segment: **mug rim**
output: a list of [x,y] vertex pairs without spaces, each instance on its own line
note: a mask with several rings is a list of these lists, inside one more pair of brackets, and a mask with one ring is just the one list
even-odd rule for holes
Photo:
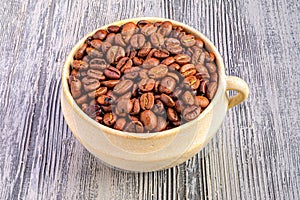
[[[106,133],[126,138],[144,139],[148,139],[154,137],[166,137],[174,134],[180,133],[180,129],[186,127],[190,126],[204,118],[207,114],[211,112],[218,100],[221,96],[221,93],[226,91],[225,89],[226,85],[225,76],[225,69],[223,60],[219,52],[213,43],[204,35],[199,31],[194,28],[187,25],[183,23],[173,20],[165,18],[155,17],[139,17],[137,18],[131,18],[123,20],[116,21],[105,25],[92,31],[85,35],[73,46],[71,50],[67,56],[63,66],[62,73],[62,92],[67,102],[71,105],[73,110],[84,120],[89,124]],[[113,25],[122,25],[128,22],[132,22],[136,23],[141,20],[147,20],[152,22],[165,21],[170,21],[174,25],[183,27],[185,31],[192,33],[196,36],[202,39],[205,45],[205,49],[215,54],[215,61],[217,65],[218,75],[218,87],[215,95],[208,106],[197,118],[184,124],[174,128],[158,132],[142,133],[136,133],[117,130],[97,122],[87,115],[79,106],[71,94],[68,83],[68,80],[70,72],[70,64],[73,60],[74,55],[76,52],[82,45],[85,42],[86,38],[92,35],[97,31],[101,29],[107,29],[108,26]]]

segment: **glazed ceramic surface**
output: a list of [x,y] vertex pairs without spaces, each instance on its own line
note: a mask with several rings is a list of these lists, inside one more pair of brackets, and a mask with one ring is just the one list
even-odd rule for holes
[[[90,33],[80,40],[71,51],[67,58],[63,68],[62,77],[62,85],[61,104],[63,113],[66,121],[69,127],[78,140],[93,154],[108,164],[123,169],[133,171],[154,171],[172,167],[181,163],[193,156],[205,146],[215,134],[223,121],[228,109],[242,102],[247,98],[249,91],[247,84],[240,78],[225,75],[223,60],[216,48],[206,37],[196,30],[184,24],[168,19],[147,17],[145,18],[139,18],[123,20],[104,26]],[[192,33],[203,40],[205,44],[205,48],[215,54],[219,77],[218,89],[212,101],[206,109],[201,113],[199,117],[192,121],[178,127],[165,131],[147,134],[141,134],[118,131],[98,123],[85,114],[76,103],[70,93],[67,81],[70,73],[70,64],[73,60],[74,55],[84,42],[87,37],[92,35],[99,29],[105,29],[110,25],[121,25],[129,21],[136,22],[143,19],[154,22],[159,21],[171,21],[174,25],[183,27],[188,32]],[[226,95],[228,90],[233,90],[238,91],[236,95],[230,98]]]

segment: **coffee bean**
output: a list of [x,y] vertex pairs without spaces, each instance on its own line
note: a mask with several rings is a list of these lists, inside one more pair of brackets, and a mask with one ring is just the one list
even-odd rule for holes
[[108,27],[107,30],[111,33],[118,33],[120,31],[120,27],[116,25],[112,25]]
[[194,45],[196,43],[195,38],[195,36],[191,34],[186,35],[182,36],[180,42],[181,40],[182,45],[187,46],[185,47],[190,47]]
[[169,68],[175,71],[180,69],[180,65],[176,63],[173,63],[169,65]]
[[120,82],[120,80],[109,80],[105,81],[102,81],[101,84],[109,88],[113,88],[114,86]]
[[164,39],[163,35],[160,34],[155,32],[156,33],[151,34],[150,39],[151,42],[154,47],[159,47],[163,45],[164,43]]
[[136,32],[136,28],[137,28],[135,24],[133,22],[129,22],[125,24],[124,24],[122,28],[121,33],[124,37],[125,42],[128,43],[132,35]]
[[203,65],[205,61],[205,53],[200,51],[197,51],[193,53],[192,58],[192,62],[193,64],[197,64],[198,63]]
[[160,98],[163,103],[167,106],[170,107],[174,107],[175,105],[175,103],[173,99],[169,96],[163,93]]
[[199,89],[198,89],[200,94],[206,94],[207,86],[207,81],[206,80],[202,80],[200,83]]
[[83,44],[82,47],[79,48],[75,54],[74,57],[76,60],[82,59],[85,53],[86,47],[87,49],[87,44]]
[[115,123],[114,125],[114,129],[119,130],[123,130],[124,129],[126,125],[126,121],[125,118],[118,118]]
[[152,58],[155,51],[158,51],[156,50],[158,49],[154,48],[152,49],[151,49],[146,58],[147,59]]
[[198,47],[203,48],[204,47],[204,43],[203,40],[202,40],[199,38],[195,38],[195,45]]
[[187,107],[183,110],[182,114],[183,118],[187,121],[190,121],[196,118],[200,115],[201,111],[201,107],[194,105],[192,105]]
[[178,72],[174,73],[172,72],[168,72],[167,76],[168,74],[168,76],[173,78],[176,82],[177,83],[180,81],[179,74]]
[[148,23],[144,25],[141,29],[141,33],[145,35],[145,36],[149,36],[155,32],[156,32],[157,28],[158,27],[155,27],[153,23]]
[[162,35],[165,36],[167,36],[171,33],[172,29],[172,23],[168,21],[163,22],[160,26],[160,27],[157,32]]
[[79,70],[84,70],[88,69],[88,63],[81,60],[73,60],[75,61],[71,62],[71,65],[74,69]]
[[79,105],[86,103],[88,99],[88,95],[84,95],[80,96],[80,97],[76,99],[76,103]]
[[169,57],[170,53],[166,50],[158,50],[154,52],[153,56],[157,58],[161,59]]
[[187,64],[191,61],[191,57],[189,55],[185,54],[177,54],[174,58],[177,63],[181,65]]
[[149,110],[153,107],[154,103],[154,97],[153,93],[147,92],[149,93],[145,93],[141,95],[140,100],[140,105],[143,110]]
[[82,85],[80,80],[76,79],[75,79],[71,81],[70,86],[71,93],[74,98],[77,98],[81,96],[81,91]]
[[158,116],[157,119],[157,125],[155,129],[153,130],[157,132],[162,131],[166,129],[168,123],[167,122],[165,118],[161,116]]
[[95,79],[101,80],[105,80],[105,76],[104,76],[102,71],[97,70],[93,69],[89,69],[87,72],[87,76]]
[[153,90],[153,89],[155,85],[155,81],[156,80],[152,79],[145,78],[141,80],[138,85],[139,89],[143,92],[148,92],[152,90]]
[[189,91],[185,91],[182,97],[182,99],[185,104],[192,105],[194,104],[194,95]]
[[[133,60],[133,64],[139,66],[143,64],[143,59],[138,57],[134,57]],[[141,52],[143,50],[142,48]]]
[[141,111],[140,118],[140,119],[143,124],[145,129],[149,131],[153,130],[157,125],[157,118],[155,114],[151,111],[150,110],[146,110],[142,112]]
[[96,101],[101,105],[105,105],[106,106],[111,105],[112,101],[113,101],[111,97],[110,96],[106,94],[107,95],[104,94],[102,95],[100,95],[97,99]]
[[144,46],[146,39],[145,41],[145,36],[142,34],[135,34],[131,37],[130,42],[130,43],[133,48],[140,49]]
[[165,41],[166,48],[170,53],[174,54],[178,54],[182,53],[183,49],[181,45],[180,46],[180,41],[174,38],[167,38]]
[[110,112],[111,113],[108,113],[104,114],[103,120],[104,124],[107,124],[105,125],[109,126],[113,125],[116,121],[117,118],[116,115]]
[[159,65],[160,61],[158,59],[154,58],[147,58],[143,63],[143,68],[144,68],[148,69],[156,66]]
[[[146,57],[149,53],[151,50],[151,44],[150,42],[146,42],[142,48],[143,49],[139,50],[138,55],[140,57]],[[135,65],[141,65],[142,63],[143,62],[138,62],[140,63]],[[135,58],[137,58],[136,56]]]
[[84,82],[84,90],[88,92],[98,89],[100,87],[100,83],[99,80],[91,78],[90,79],[86,79],[88,80]]
[[144,132],[144,128],[142,123],[141,122],[137,120],[138,121],[132,121],[128,123],[125,127],[124,131],[129,132],[139,133],[143,133]]
[[181,100],[177,100],[175,101],[175,105],[174,109],[175,109],[177,113],[181,114],[183,107],[183,102]]
[[174,89],[176,85],[176,81],[172,78],[170,77],[166,77],[164,78],[163,78],[160,84],[159,91],[162,93],[171,94],[169,93],[173,92]]
[[99,97],[99,96],[107,93],[107,87],[99,87],[97,90],[89,92],[88,95],[89,97],[94,99],[95,98]]
[[119,79],[121,77],[121,73],[117,68],[110,66],[108,67],[104,70],[104,75],[109,78],[112,79]]
[[136,98],[135,98],[131,100],[133,107],[130,113],[130,114],[134,115],[139,114],[140,110],[140,103],[138,99]]
[[104,41],[103,43],[102,41],[101,50],[104,54],[105,53],[112,47],[112,44],[106,41]]
[[114,63],[115,61],[119,61],[121,58],[125,56],[125,51],[122,47],[118,46],[112,46],[112,48],[111,46],[107,52],[106,56],[108,63]]
[[122,98],[118,100],[116,108],[116,113],[117,115],[125,117],[127,115],[132,111],[133,105],[132,101],[128,98]]
[[208,86],[206,91],[206,95],[209,100],[213,100],[212,99],[214,96],[217,90],[217,82],[211,82]]
[[192,76],[192,75],[196,74],[196,69],[194,65],[192,64],[187,64],[183,65],[180,69],[180,72],[184,78],[185,77]]
[[193,90],[195,90],[199,87],[200,83],[200,80],[195,77],[197,76],[188,76],[190,77],[186,77],[184,80],[184,82],[188,84]]
[[141,30],[145,25],[149,24],[153,24],[153,23],[147,20],[141,20],[137,22],[137,25]]
[[87,53],[89,57],[96,58],[102,58],[103,57],[103,53],[94,48],[88,47],[86,49],[86,53]]
[[206,97],[202,96],[197,96],[195,97],[196,103],[196,104],[200,106],[201,108],[205,108],[209,105],[209,101]]
[[107,67],[107,63],[106,63],[105,59],[99,58],[95,58],[91,60],[90,59],[89,64],[90,68],[102,71]]
[[114,43],[116,34],[114,33],[109,33],[107,36],[105,41],[113,45]]
[[162,78],[166,76],[168,72],[168,67],[165,65],[161,64],[157,66],[152,68],[148,71],[148,74],[150,78],[157,79]]
[[127,57],[123,57],[125,58],[120,59],[116,66],[116,68],[120,70],[122,72],[123,72],[127,69],[130,69],[131,68],[133,64],[132,60]]
[[212,73],[210,77],[210,81],[213,82],[218,82],[218,75],[215,71],[215,73]]
[[217,67],[216,66],[214,63],[206,63],[206,67],[211,74],[216,72]]
[[100,49],[102,42],[102,41],[98,39],[95,39],[91,41],[90,44],[93,48],[98,49]]
[[154,107],[153,105],[152,111],[158,115],[164,115],[165,113],[165,109],[163,104],[161,100],[157,99],[155,101]]
[[168,57],[164,59],[161,63],[162,64],[167,65],[167,66],[175,62],[175,61],[174,57]]
[[209,73],[207,69],[204,65],[200,64],[196,64],[195,69],[196,67],[198,79],[209,79],[210,77]]
[[122,46],[120,47],[125,47],[126,45],[125,41],[123,39],[121,34],[119,33],[115,35],[114,39],[114,43],[117,45]]
[[167,111],[167,116],[168,118],[171,122],[175,122],[179,120],[179,118],[176,111],[174,109],[170,108],[168,108]]
[[123,94],[127,92],[132,88],[133,84],[134,83],[130,80],[125,80],[121,81],[114,87],[113,92],[120,95],[121,94]]
[[139,72],[130,72],[132,73],[128,73],[124,74],[125,75],[121,78],[128,79],[135,79],[139,76]]
[[139,75],[141,79],[149,79],[148,74],[148,70],[147,69],[143,69],[139,71]]
[[98,32],[97,30],[93,36],[94,39],[98,39],[102,40],[105,39],[106,35],[107,37],[107,31],[103,30],[98,30]]

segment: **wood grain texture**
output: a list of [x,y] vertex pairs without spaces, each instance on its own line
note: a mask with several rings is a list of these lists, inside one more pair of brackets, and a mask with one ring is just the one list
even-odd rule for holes
[[[129,1],[123,0],[102,1],[94,0],[65,0],[32,1],[26,0],[3,0],[0,9],[1,45],[0,62],[1,66],[0,75],[0,148],[0,199],[159,199],[299,199],[300,181],[300,116],[300,46],[300,5],[298,1],[274,0],[264,0],[216,1],[138,0]],[[228,111],[225,121],[215,137],[202,151],[185,163],[170,169],[149,173],[133,173],[120,171],[107,166],[93,156],[74,138],[62,116],[60,105],[61,71],[64,60],[72,46],[85,34],[102,25],[121,19],[142,16],[154,16],[170,18],[187,24],[199,30],[210,38],[218,48],[225,61],[227,74],[239,76],[248,82],[251,94],[246,102]]]

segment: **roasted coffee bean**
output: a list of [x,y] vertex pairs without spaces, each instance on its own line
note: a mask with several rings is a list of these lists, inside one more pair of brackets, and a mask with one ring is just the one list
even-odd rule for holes
[[153,107],[154,103],[154,97],[153,93],[147,92],[149,93],[145,93],[141,95],[140,100],[140,107],[144,110],[149,110]]
[[195,36],[191,34],[186,35],[182,36],[180,42],[181,40],[182,45],[187,46],[185,47],[190,47],[194,45],[196,43],[195,38]]
[[75,79],[71,81],[70,86],[71,93],[74,98],[77,98],[81,96],[81,91],[82,85],[80,80],[76,79]]
[[137,120],[138,121],[132,121],[128,123],[125,127],[124,131],[129,132],[139,133],[143,133],[144,132],[144,128],[142,123],[141,122]]
[[184,78],[185,77],[191,76],[195,74],[196,74],[197,71],[196,70],[195,66],[192,64],[187,64],[183,65],[180,69],[180,72]]
[[174,57],[168,57],[164,59],[161,63],[162,64],[167,65],[167,66],[175,62],[175,61]]
[[108,27],[107,30],[111,33],[118,33],[120,31],[120,27],[116,25],[112,25]]
[[121,73],[117,68],[110,66],[108,67],[104,70],[104,75],[109,78],[112,79],[119,79],[121,77]]
[[164,115],[165,113],[165,111],[163,103],[162,104],[161,100],[157,99],[156,98],[155,103],[152,109],[153,112],[159,115]]
[[180,65],[176,63],[173,63],[169,65],[169,68],[175,71],[175,70],[179,70],[180,69]]
[[143,63],[143,68],[144,68],[148,69],[156,66],[159,65],[160,61],[158,59],[154,58],[147,58]]
[[200,115],[201,111],[201,107],[194,105],[192,105],[187,107],[183,110],[182,114],[183,118],[187,121],[190,121],[196,118]]
[[196,96],[195,98],[196,104],[200,106],[200,107],[204,109],[205,108],[209,105],[209,101],[206,97],[202,96]]
[[209,73],[207,69],[204,65],[200,64],[196,64],[195,69],[196,67],[198,79],[209,79],[210,77]]
[[[143,49],[139,50],[138,55],[140,57],[146,57],[151,50],[151,43],[150,42],[146,42],[142,48]],[[141,65],[142,63],[138,64],[136,65]],[[136,56],[135,58],[137,58]]]
[[157,125],[157,116],[150,110],[146,110],[142,112],[141,111],[140,118],[141,122],[143,123],[145,129],[149,131],[153,130]]
[[88,95],[84,95],[80,96],[80,97],[76,99],[76,103],[79,105],[86,103],[87,103],[88,99]]
[[125,117],[127,115],[132,111],[133,105],[132,101],[128,98],[122,98],[118,100],[116,107],[116,113],[117,115]]
[[206,94],[207,86],[207,81],[206,80],[202,80],[200,83],[199,89],[197,90],[199,90],[199,94]]
[[102,95],[100,95],[97,99],[96,101],[101,105],[105,105],[106,106],[111,105],[112,101],[113,101],[111,97],[110,96],[106,94],[107,95],[104,94]]
[[156,33],[151,34],[150,39],[151,42],[154,47],[159,47],[163,45],[164,43],[164,39],[163,35],[160,34],[155,32]]
[[146,40],[144,35],[142,34],[135,34],[131,37],[130,42],[130,43],[133,48],[140,49],[144,46]]
[[177,63],[181,65],[187,64],[191,61],[191,57],[189,55],[185,54],[177,54],[174,58]]
[[183,49],[181,45],[180,46],[180,41],[174,38],[167,38],[165,41],[166,48],[170,53],[174,54],[178,54],[182,53]]
[[95,79],[101,80],[105,80],[105,76],[104,76],[102,71],[97,70],[93,69],[89,69],[87,72],[87,76]]
[[85,53],[86,47],[87,49],[87,44],[83,44],[83,46],[77,50],[77,51],[74,56],[74,58],[78,60],[83,58],[83,57]]
[[183,102],[181,100],[177,100],[175,101],[175,105],[174,109],[175,109],[177,113],[181,114],[183,107]]
[[136,32],[136,28],[137,28],[135,24],[133,22],[129,22],[125,24],[124,24],[122,28],[121,33],[124,37],[125,42],[128,43],[132,35]]
[[167,122],[165,118],[161,116],[158,116],[157,119],[157,125],[155,129],[153,130],[157,132],[162,131],[166,129],[168,123]]
[[194,95],[189,91],[185,91],[183,94],[182,99],[185,104],[192,105],[194,104]]
[[179,118],[176,111],[174,109],[170,108],[168,108],[167,111],[167,115],[168,119],[172,122],[176,122],[180,119]]
[[115,35],[114,39],[114,43],[117,45],[124,47],[126,46],[126,44],[122,37],[123,36],[119,33]]
[[113,125],[116,121],[117,118],[115,114],[111,112],[109,113],[104,114],[103,120],[104,124],[107,124],[105,125],[109,126]]
[[152,79],[145,78],[141,80],[138,85],[139,89],[143,92],[148,92],[152,90],[153,90],[153,89],[155,85],[155,81],[156,80]]
[[120,59],[116,66],[116,68],[120,70],[122,72],[123,72],[127,69],[130,69],[132,67],[133,63],[131,59],[127,57],[123,57],[125,58]]
[[98,32],[97,30],[93,36],[94,39],[98,39],[103,40],[105,39],[108,33],[106,32],[108,31],[102,30],[98,30]]
[[145,35],[145,36],[149,36],[155,32],[156,32],[157,28],[158,27],[155,27],[153,23],[149,23],[145,24],[142,28],[141,26],[141,33]]
[[217,90],[217,82],[210,82],[208,86],[205,95],[206,93],[206,95],[209,100],[213,100],[212,99],[214,96]]
[[98,89],[100,87],[100,83],[99,80],[91,78],[89,79],[86,80],[88,81],[85,81],[83,85],[84,85],[84,90],[88,92]]
[[88,69],[88,63],[81,60],[73,60],[75,61],[71,62],[71,65],[74,69],[79,70],[84,70]]
[[121,78],[128,79],[134,79],[138,77],[139,76],[139,72],[132,72],[124,74],[125,75]]
[[168,76],[164,78],[163,78],[160,84],[159,91],[162,93],[171,94],[169,93],[173,92],[174,89],[176,85],[176,81],[172,78]]
[[170,53],[166,50],[158,50],[154,52],[153,56],[157,58],[162,59],[169,57]]
[[103,57],[103,53],[94,48],[88,47],[86,49],[86,53],[87,53],[89,57],[96,58],[102,58]]
[[114,63],[115,61],[119,61],[121,58],[125,56],[125,51],[122,47],[118,46],[114,46],[110,47],[108,51],[107,50],[106,58],[109,63]]
[[184,80],[184,82],[188,84],[193,90],[196,90],[200,85],[200,80],[195,77],[197,76],[188,76],[190,77],[186,77]]
[[121,81],[114,87],[113,92],[119,95],[122,94],[126,93],[127,92],[131,89],[133,85],[133,81],[129,80],[125,80]]
[[99,87],[98,89],[90,92],[88,94],[89,97],[94,99],[95,98],[99,97],[99,96],[107,93],[107,87]]
[[[133,60],[133,64],[139,66],[143,64],[143,59],[138,57],[134,57]],[[142,48],[141,52],[143,50]]]
[[127,92],[118,98],[123,99],[121,98],[130,99],[131,97],[131,91]]
[[203,52],[197,51],[193,53],[192,58],[192,62],[193,64],[197,64],[198,63],[203,65],[205,61],[205,53]]
[[104,41],[103,43],[102,41],[101,49],[103,53],[106,53],[112,46],[112,44],[106,41]]
[[147,59],[152,58],[155,51],[158,51],[156,50],[158,49],[154,48],[152,49],[151,49],[146,58]]
[[176,73],[170,72],[169,71],[167,75],[172,78],[176,81],[177,84],[180,80],[179,76],[176,74],[180,74],[178,72]]
[[160,98],[163,103],[168,107],[174,107],[175,105],[175,103],[173,99],[169,96],[163,93]]
[[86,107],[84,111],[86,114],[92,118],[94,118],[102,112],[100,106],[98,105],[90,105]]
[[147,20],[141,20],[137,22],[137,25],[141,30],[145,25],[149,24],[153,24],[153,23]]
[[89,64],[90,68],[102,71],[107,67],[107,63],[106,63],[105,59],[99,58],[93,58],[95,59],[91,59],[89,62]]
[[172,23],[168,21],[163,22],[160,26],[160,27],[157,32],[162,35],[165,36],[167,36],[171,33],[172,29]]
[[148,70],[144,69],[143,69],[139,71],[139,75],[141,79],[149,79],[148,74]]
[[215,71],[215,73],[212,73],[210,76],[210,81],[213,82],[218,82],[218,75]]
[[119,130],[123,130],[124,129],[126,125],[126,121],[125,118],[118,118],[115,123],[114,125],[114,129]]
[[95,39],[91,41],[90,44],[93,48],[100,49],[102,42],[102,41],[98,39]]
[[[80,70],[72,69],[70,73],[70,79],[71,77],[75,78],[79,78],[81,75],[79,71]],[[69,81],[69,85],[70,83],[72,81]]]
[[107,36],[105,41],[111,43],[109,44],[114,44],[116,34],[114,33],[109,33]]
[[150,78],[157,79],[162,78],[166,76],[168,72],[168,67],[165,65],[161,64],[157,66],[152,68],[148,71],[148,74]]
[[106,81],[102,81],[101,84],[109,88],[112,88],[121,81],[117,80],[108,80]]
[[195,45],[198,47],[203,48],[204,47],[204,43],[203,40],[202,40],[199,38],[195,38]]
[[183,92],[182,88],[178,87],[176,88],[175,89],[173,93],[174,96],[178,98],[178,96],[179,98],[181,94],[182,96]]
[[133,106],[131,111],[130,114],[134,115],[139,114],[140,110],[140,103],[138,99],[136,98],[135,98],[131,100]]
[[216,72],[217,67],[216,66],[214,63],[206,63],[206,67],[207,69],[211,74]]

